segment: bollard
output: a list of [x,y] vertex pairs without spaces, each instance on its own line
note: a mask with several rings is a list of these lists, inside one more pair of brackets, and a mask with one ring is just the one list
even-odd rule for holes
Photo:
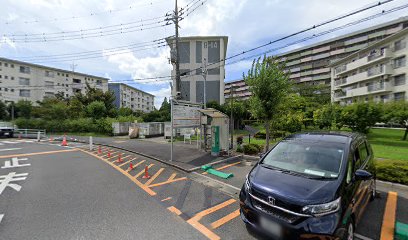
[[38,130],[37,135],[37,141],[40,142],[40,132]]
[[91,152],[93,149],[93,138],[91,135],[89,138],[89,148]]

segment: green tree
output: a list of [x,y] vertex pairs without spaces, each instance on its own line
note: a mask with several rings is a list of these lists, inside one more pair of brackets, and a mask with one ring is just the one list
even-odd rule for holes
[[70,118],[79,118],[85,115],[84,111],[84,105],[76,98],[74,98],[69,101],[69,103],[68,110]]
[[115,97],[114,93],[110,91],[104,92],[100,89],[91,87],[87,82],[86,85],[86,94],[78,93],[72,99],[76,99],[81,102],[83,106],[87,106],[93,102],[97,101],[105,103],[104,104],[107,112],[111,112],[109,111],[115,107],[113,103],[115,99]]
[[220,105],[217,101],[213,100],[212,100],[208,102],[207,101],[206,107],[208,108],[212,108],[222,112],[228,114],[229,110],[226,110],[227,104],[223,105]]
[[408,102],[402,101],[397,101],[395,102],[391,102],[384,104],[384,116],[383,118],[386,122],[397,123],[405,127],[405,131],[404,133],[403,140],[407,140],[408,132]]
[[288,73],[285,72],[285,63],[278,58],[274,57],[268,57],[264,56],[263,59],[259,58],[253,61],[252,67],[245,76],[245,73],[243,77],[252,94],[250,98],[250,111],[254,117],[265,123],[266,133],[266,152],[269,148],[270,129],[271,121],[279,115],[278,109],[285,99],[285,97],[290,89],[291,85],[289,81]]
[[17,116],[22,117],[27,119],[31,118],[31,115],[33,107],[31,102],[27,100],[21,100],[16,103],[15,107],[17,115]]
[[100,101],[95,101],[86,106],[86,115],[94,119],[100,119],[107,116],[107,110],[105,106],[104,102]]
[[129,116],[133,115],[133,113],[132,109],[125,107],[123,107],[119,109],[118,112],[118,116]]
[[334,117],[333,106],[332,104],[327,104],[318,109],[313,112],[313,116],[314,124],[318,126],[321,129],[331,129],[332,125],[334,121]]
[[0,100],[0,120],[4,120],[8,119],[8,115],[7,106],[4,102]]
[[382,116],[382,109],[380,105],[372,102],[365,103],[359,102],[347,106],[343,108],[341,116],[342,120],[344,124],[349,126],[353,131],[364,133],[368,133],[371,126],[380,121]]

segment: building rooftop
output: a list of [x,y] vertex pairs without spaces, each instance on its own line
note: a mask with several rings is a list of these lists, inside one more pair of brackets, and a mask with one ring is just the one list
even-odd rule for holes
[[124,83],[118,82],[110,82],[109,81],[108,86],[111,85],[123,85],[132,89],[146,94],[151,96],[156,97],[153,94],[149,93],[134,87]]
[[385,38],[366,47],[345,57],[334,62],[329,65],[330,67],[335,66],[339,64],[350,60],[357,56],[359,56],[360,53],[365,51],[368,49],[378,47],[387,42],[391,39],[397,38],[404,35],[408,34],[408,28],[405,28],[396,33]]
[[[67,73],[73,73],[73,71],[71,70],[62,69],[58,68],[50,67],[43,65],[30,63],[22,61],[6,58],[0,57],[0,61],[5,61],[10,62],[21,65],[36,67],[41,68],[45,68],[56,71],[59,71]],[[104,77],[101,77],[93,75],[83,73],[79,72],[75,72],[75,74],[83,75],[84,76],[93,78],[104,79],[104,80],[109,81],[109,79]]]
[[341,40],[347,38],[367,32],[397,24],[399,23],[408,22],[408,16],[404,16],[397,19],[380,24],[376,25],[372,27],[366,28],[346,34],[337,37],[322,41],[299,48],[286,52],[279,54],[276,55],[278,56],[282,56],[287,55],[301,51],[309,49],[314,47],[319,46],[339,40]]

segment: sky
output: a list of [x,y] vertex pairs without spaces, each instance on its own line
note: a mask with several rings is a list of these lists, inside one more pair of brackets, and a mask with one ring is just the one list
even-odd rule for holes
[[[121,81],[155,95],[155,107],[160,107],[163,98],[170,96],[170,86],[168,82],[155,79],[130,81],[133,79],[151,78],[170,75],[172,67],[169,63],[170,49],[158,40],[174,35],[174,25],[163,26],[166,13],[171,13],[174,9],[174,0],[45,0],[3,0],[0,10],[0,56],[69,70],[75,65],[75,71],[109,78],[115,82]],[[179,0],[178,4],[186,13],[180,24],[180,36],[215,35],[228,36],[227,57],[258,46],[373,4],[380,1],[366,0],[307,0]],[[266,55],[275,55],[395,19],[407,15],[407,8],[377,18],[318,37],[313,36],[324,31],[400,6],[408,4],[408,0],[394,0],[378,7],[326,25],[237,57],[227,61],[225,82],[241,79],[251,66],[253,55],[262,55],[266,51],[271,50]],[[296,41],[311,36],[310,40],[296,43]],[[82,55],[88,51],[92,51],[93,55]],[[38,41],[32,42],[33,37]]]

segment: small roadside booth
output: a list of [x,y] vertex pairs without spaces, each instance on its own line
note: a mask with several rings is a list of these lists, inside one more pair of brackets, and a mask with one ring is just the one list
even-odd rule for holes
[[221,112],[215,109],[211,108],[201,109],[197,110],[201,113],[201,127],[204,140],[202,147],[205,151],[211,149],[211,153],[213,156],[217,156],[221,153],[227,153],[229,149],[229,120],[228,116]]

